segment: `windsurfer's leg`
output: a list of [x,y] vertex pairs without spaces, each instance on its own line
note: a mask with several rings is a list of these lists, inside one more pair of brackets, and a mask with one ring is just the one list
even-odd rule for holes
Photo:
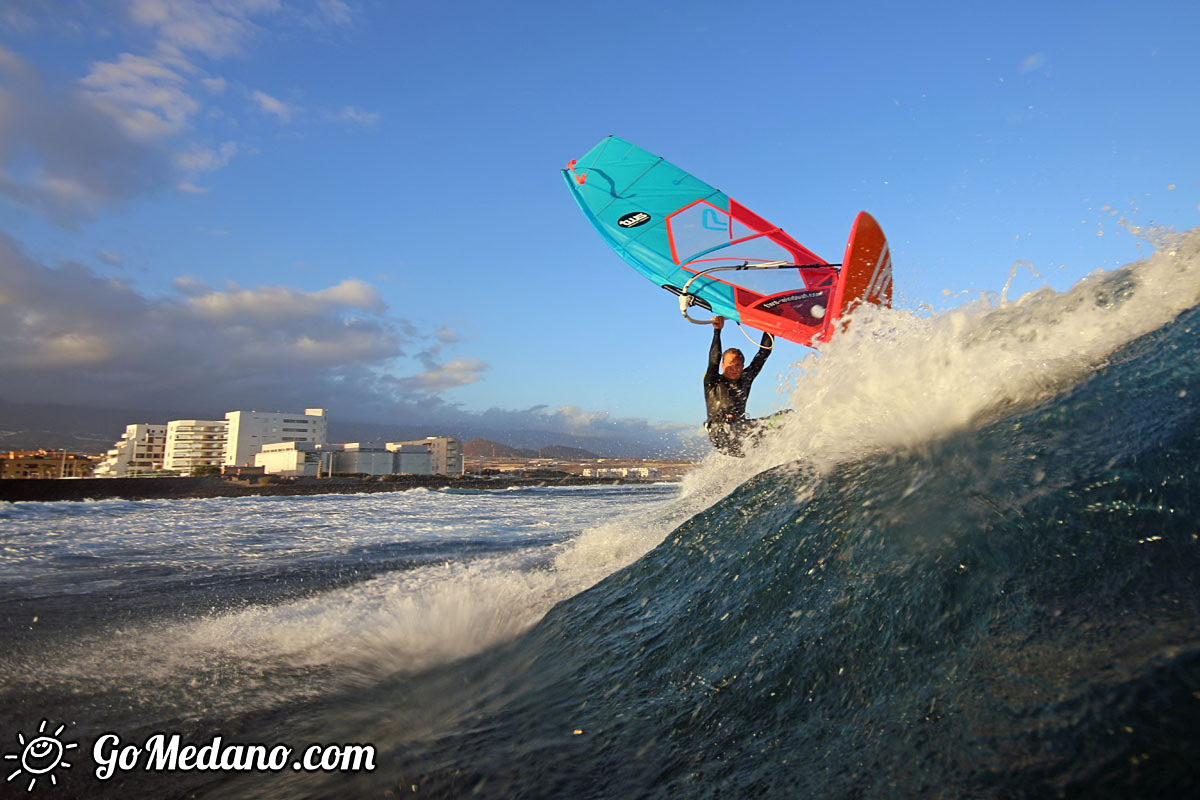
[[715,424],[706,426],[711,442],[718,451],[736,457],[743,457],[740,437],[732,426],[724,424]]
[[737,438],[739,449],[743,444],[756,445],[767,430],[774,427],[777,414],[770,417],[745,419],[735,425],[733,429],[733,435]]

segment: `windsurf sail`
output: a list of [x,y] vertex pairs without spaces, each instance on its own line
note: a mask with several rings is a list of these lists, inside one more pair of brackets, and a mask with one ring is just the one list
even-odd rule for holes
[[[878,303],[883,296],[880,288],[886,282],[886,304],[890,299],[890,257],[886,262],[886,275],[875,275],[876,298],[848,297],[838,264],[830,264],[783,231],[730,197],[660,157],[612,135],[563,169],[564,178],[582,211],[603,239],[637,271],[666,290],[681,296],[684,317],[690,304],[804,345],[827,340],[841,311],[859,298]],[[882,271],[883,260],[874,266]]]

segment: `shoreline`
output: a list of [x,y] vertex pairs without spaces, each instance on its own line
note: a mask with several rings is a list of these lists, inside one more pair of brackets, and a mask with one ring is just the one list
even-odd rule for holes
[[385,479],[348,477],[306,478],[269,482],[234,481],[216,477],[166,477],[67,479],[14,479],[0,481],[0,502],[51,502],[119,499],[136,500],[263,496],[293,496],[370,493],[405,491],[413,488],[491,490],[527,487],[604,485],[639,485],[674,481],[648,479],[567,477],[563,478],[481,478],[439,475],[403,475]]

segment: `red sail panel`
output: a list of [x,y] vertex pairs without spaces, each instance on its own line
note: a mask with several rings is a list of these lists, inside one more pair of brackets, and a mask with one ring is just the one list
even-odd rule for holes
[[780,228],[770,223],[739,203],[734,198],[730,198],[730,213],[733,218],[755,231],[767,233],[768,238],[788,251],[791,255],[791,262],[798,264],[822,264],[827,262],[799,243]]

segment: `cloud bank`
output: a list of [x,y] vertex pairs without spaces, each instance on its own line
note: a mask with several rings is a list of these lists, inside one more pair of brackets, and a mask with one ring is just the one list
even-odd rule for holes
[[[238,86],[216,72],[222,60],[243,54],[255,39],[272,35],[262,23],[268,21],[322,35],[354,25],[360,16],[356,7],[340,0],[318,0],[284,5],[280,0],[129,0],[115,5],[125,13],[112,20],[109,5],[56,10],[53,4],[17,3],[0,14],[0,29],[13,33],[15,40],[47,28],[61,29],[73,38],[86,37],[88,25],[124,27],[150,42],[142,53],[123,52],[88,64],[77,81],[61,86],[52,83],[14,50],[0,44],[0,195],[68,229],[95,218],[102,212],[171,187],[186,193],[206,193],[200,181],[204,174],[224,168],[235,158],[255,151],[255,147],[233,140],[215,142],[201,130],[209,117],[235,121],[261,115],[284,127],[305,116],[302,98],[280,99],[289,87]],[[345,104],[308,115],[310,120],[372,126],[381,118],[377,112]]]
[[427,332],[391,313],[377,290],[365,281],[349,279],[316,291],[280,286],[214,288],[193,279],[179,278],[171,295],[150,298],[123,281],[100,275],[78,262],[51,268],[29,257],[10,236],[0,233],[0,374],[6,376],[0,399],[12,403],[48,403],[106,408],[163,408],[165,419],[199,412],[218,414],[235,408],[293,409],[324,406],[338,419],[500,435],[507,430],[546,435],[545,444],[562,434],[578,442],[637,441],[669,451],[692,432],[685,426],[663,426],[569,406],[469,411],[444,396],[455,388],[485,379],[489,365],[481,359],[450,354],[460,343],[454,330],[443,326]]
[[[173,296],[149,298],[120,281],[98,275],[85,266],[73,262],[56,269],[32,261],[8,235],[0,235],[0,371],[6,375],[5,398],[20,402],[42,397],[68,398],[103,406],[288,405],[338,404],[375,412],[402,398],[391,396],[378,378],[411,348],[419,349],[423,338],[408,321],[390,316],[377,290],[360,280],[347,280],[315,292],[286,287],[228,287],[220,289],[181,279]],[[420,375],[408,379],[419,385]]]
[[[142,107],[122,122],[106,110],[105,99],[78,88],[57,91],[46,85],[41,75],[10,51],[0,46],[0,194],[66,227],[95,215],[98,211],[169,186],[174,172],[170,151],[152,139],[139,138],[134,129],[166,126],[167,120]],[[169,105],[173,102],[164,97],[160,102]]]

